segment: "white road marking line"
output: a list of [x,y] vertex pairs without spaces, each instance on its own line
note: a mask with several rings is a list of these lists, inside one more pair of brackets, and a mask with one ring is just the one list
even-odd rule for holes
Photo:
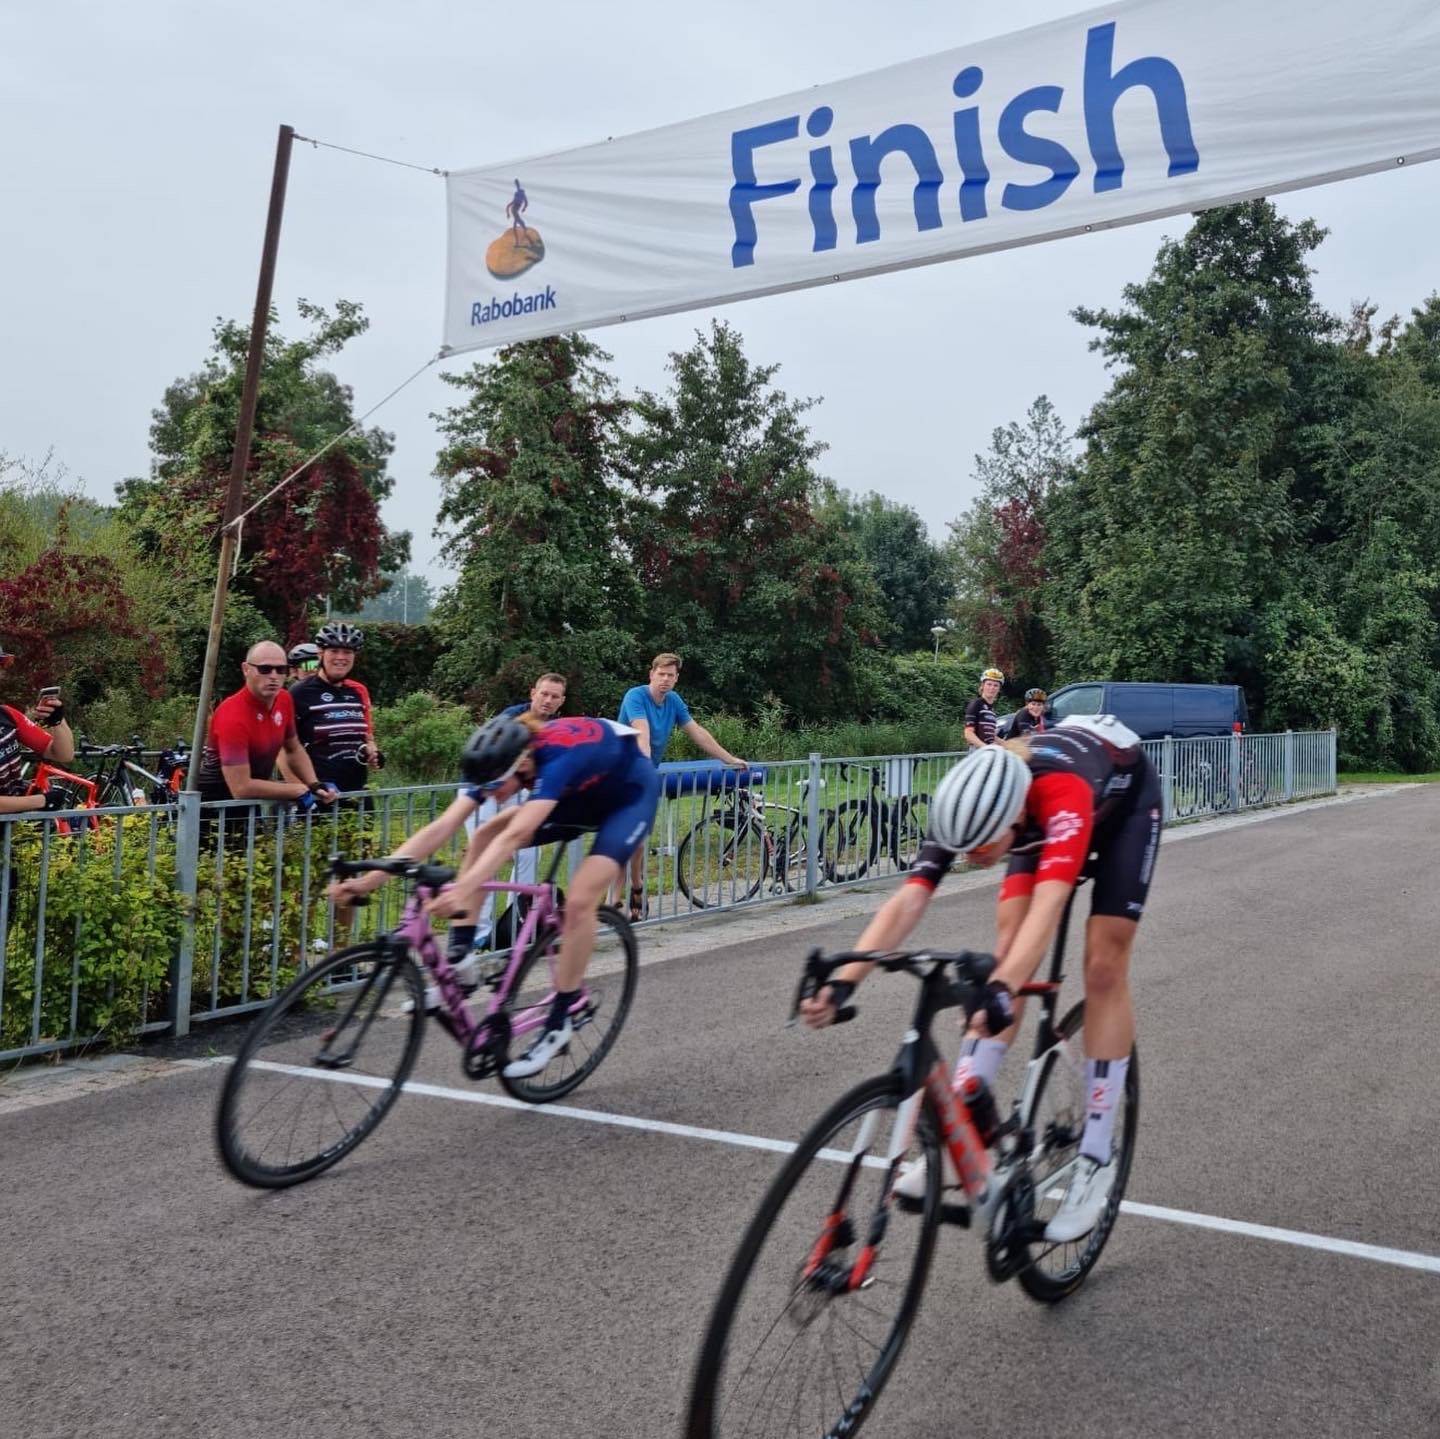
[[1440,1274],[1440,1257],[1281,1228],[1228,1219],[1129,1201],[1122,1201],[1122,1211],[1139,1216],[1314,1249],[1432,1273]]
[[[788,1155],[797,1147],[793,1142],[654,1119],[558,1105],[533,1105],[505,1096],[408,1080],[402,1088],[408,1093],[554,1117]],[[1126,1200],[1120,1206],[1125,1214],[1312,1249],[1440,1275],[1440,1257]],[[252,1059],[250,1067],[298,1076],[374,1088],[389,1088],[389,1081],[380,1078]],[[826,1148],[817,1156],[834,1163],[850,1162],[849,1153]],[[864,1161],[868,1167],[885,1167],[883,1158],[873,1157]]]

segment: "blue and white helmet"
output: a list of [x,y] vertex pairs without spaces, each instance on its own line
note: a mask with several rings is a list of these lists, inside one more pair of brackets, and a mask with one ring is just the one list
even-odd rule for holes
[[1002,745],[989,745],[969,755],[947,773],[937,787],[929,807],[929,836],[956,853],[967,853],[995,841],[1020,818],[1031,781],[1031,773],[1024,758]]

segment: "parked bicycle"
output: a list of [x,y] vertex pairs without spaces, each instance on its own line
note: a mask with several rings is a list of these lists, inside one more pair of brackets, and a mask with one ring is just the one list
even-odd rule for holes
[[179,741],[175,748],[161,752],[156,772],[146,769],[142,763],[146,753],[139,736],[133,736],[130,745],[92,745],[82,735],[77,748],[77,758],[90,761],[98,761],[93,776],[101,805],[113,806],[156,804],[175,804],[183,786],[189,758],[189,748]]
[[[700,816],[678,846],[676,858],[678,886],[697,909],[735,903],[754,897],[764,887],[777,894],[806,888],[809,863],[806,802],[809,780],[801,780],[798,787],[796,806],[767,800],[759,788],[740,786],[704,800]],[[826,874],[823,839],[817,857],[817,873],[824,878]],[[824,836],[828,816],[822,812],[819,831]]]
[[[1176,818],[1189,818],[1197,815],[1228,812],[1232,807],[1230,762],[1227,754],[1220,757],[1191,756],[1182,763],[1173,783],[1173,811]],[[1268,799],[1269,783],[1265,767],[1250,753],[1241,758],[1235,793],[1239,808],[1257,807]]]
[[[996,1283],[1015,1278],[1031,1298],[1052,1303],[1074,1292],[1093,1268],[1112,1230],[1129,1174],[1139,1113],[1138,1062],[1133,1051],[1117,1126],[1117,1178],[1104,1214],[1092,1232],[1071,1244],[1046,1241],[1045,1226],[1063,1197],[1083,1133],[1087,1105],[1081,1037],[1083,1000],[1055,1023],[1069,907],[1054,946],[1049,978],[1020,990],[1041,1000],[1039,1024],[1022,1094],[987,1150],[964,1100],[955,1095],[930,1031],[937,1014],[952,1007],[973,1014],[996,961],[976,953],[898,952],[879,957],[881,968],[914,976],[922,985],[911,1024],[892,1069],[851,1089],[808,1131],[765,1195],[732,1261],[705,1334],[693,1381],[686,1431],[688,1439],[740,1439],[744,1436],[852,1436],[861,1428],[894,1369],[920,1305],[942,1217],[982,1234],[988,1274]],[[865,955],[812,953],[806,963],[792,1014],[841,966]],[[902,1214],[893,1187],[903,1162],[924,1156],[927,1188],[913,1215]],[[942,1144],[962,1181],[961,1204],[941,1203]]]
[[[888,858],[894,872],[908,870],[917,858],[924,838],[929,795],[924,793],[890,795],[886,789],[887,767],[879,765],[862,767],[860,771],[868,785],[870,794],[846,799],[837,805],[827,826],[823,846],[828,862],[828,877],[839,883],[860,879],[883,857]],[[840,763],[838,776],[841,783],[849,779],[852,766]],[[890,761],[891,765],[907,765],[905,775],[908,780],[910,760]]]
[[[25,794],[53,796],[62,810],[75,811],[95,809],[99,803],[97,785],[87,777],[69,772],[40,759],[30,773]],[[55,819],[53,825],[56,833],[66,834],[85,829],[96,829],[99,825],[99,817],[83,818],[72,813],[68,818]]]
[[553,995],[551,975],[565,921],[552,881],[563,850],[559,849],[544,882],[532,885],[493,881],[485,889],[528,897],[529,907],[512,948],[486,978],[490,996],[481,1014],[467,1003],[422,906],[456,875],[454,869],[407,859],[331,860],[331,871],[337,879],[374,871],[403,878],[410,887],[400,923],[393,932],[338,952],[294,980],[256,1019],[227,1075],[217,1111],[217,1138],[222,1161],[234,1177],[257,1188],[280,1188],[312,1179],[339,1161],[374,1131],[396,1101],[418,1057],[425,1023],[423,964],[441,993],[434,1018],[460,1046],[462,1071],[472,1081],[496,1076],[511,1095],[534,1104],[557,1100],[591,1076],[614,1044],[631,1006],[638,976],[637,944],[627,921],[615,909],[599,909],[596,954],[571,1012],[574,1038],[544,1071],[522,1079],[504,1075],[511,1044],[543,1026]]

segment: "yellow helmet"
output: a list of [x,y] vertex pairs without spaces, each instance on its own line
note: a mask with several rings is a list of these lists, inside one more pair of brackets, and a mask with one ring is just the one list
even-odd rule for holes
[[1004,675],[1002,671],[997,668],[991,667],[984,670],[980,678],[982,683],[992,681],[1003,684],[1004,680]]

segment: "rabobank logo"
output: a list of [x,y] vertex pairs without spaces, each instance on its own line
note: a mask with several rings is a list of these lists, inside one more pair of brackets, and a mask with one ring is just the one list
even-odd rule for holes
[[[524,219],[529,206],[528,197],[518,178],[514,182],[514,194],[505,207],[505,216],[510,222],[510,227],[487,247],[485,262],[487,270],[497,279],[514,280],[545,259],[545,247],[539,232]],[[526,294],[515,293],[503,298],[493,297],[472,302],[470,316],[471,327],[557,308],[557,298],[553,287],[547,285],[542,289]]]
[[470,324],[474,326],[487,324],[499,320],[554,309],[557,303],[557,298],[553,287],[547,286],[543,289],[523,295],[517,294],[502,299],[494,298],[483,301],[474,301],[471,307]]
[[489,273],[497,279],[506,280],[516,279],[544,259],[545,249],[540,233],[524,219],[529,206],[529,199],[518,178],[514,182],[514,193],[503,212],[510,223],[509,228],[488,246],[485,262]]

